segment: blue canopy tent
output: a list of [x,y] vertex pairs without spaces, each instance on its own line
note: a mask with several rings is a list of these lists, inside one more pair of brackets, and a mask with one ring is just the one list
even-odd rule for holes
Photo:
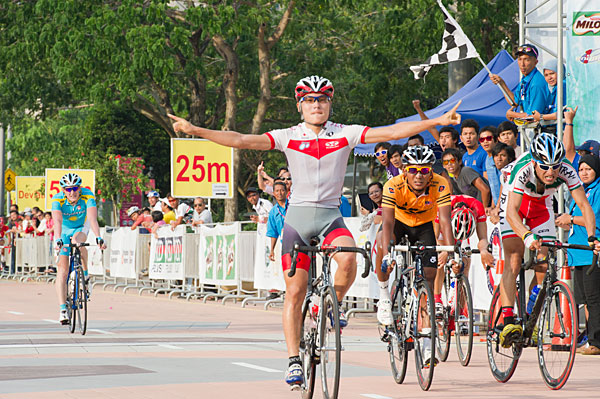
[[[469,119],[475,119],[481,127],[489,125],[496,126],[506,120],[505,114],[509,107],[500,89],[491,82],[485,69],[481,69],[472,79],[453,95],[437,107],[425,113],[430,118],[435,118],[450,110],[458,101],[463,100],[457,111],[461,114],[462,120]],[[500,75],[504,80],[509,88],[514,91],[519,83],[520,76],[517,62],[503,49],[487,65],[492,73]],[[354,149],[354,155],[373,156],[375,144],[361,144]],[[427,145],[433,145],[437,142],[427,130],[420,133],[424,138]],[[417,115],[399,119],[395,122],[408,121],[417,121],[421,118]],[[404,144],[408,139],[404,139],[393,142],[395,144]]]

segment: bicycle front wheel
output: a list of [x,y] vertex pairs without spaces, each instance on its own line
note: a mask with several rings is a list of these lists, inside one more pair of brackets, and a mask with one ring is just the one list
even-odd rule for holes
[[76,274],[72,272],[69,275],[67,282],[67,295],[66,302],[67,310],[69,321],[69,329],[70,333],[74,333],[76,328],[77,316],[75,299],[76,293]]
[[[396,297],[396,301],[392,309],[393,323],[389,328],[389,333],[388,350],[393,378],[397,384],[402,384],[405,378],[406,374],[408,358],[407,338],[404,333],[403,326],[403,321],[407,318],[404,312],[404,303],[406,299],[399,293]],[[397,284],[394,289],[398,289]],[[394,298],[394,294],[392,292],[392,298]]]
[[455,314],[455,331],[456,345],[459,359],[462,366],[468,366],[472,354],[473,344],[473,310],[472,297],[469,283],[467,278],[464,275],[456,280],[457,287],[455,305],[456,303]]
[[560,281],[554,283],[550,293],[544,302],[537,325],[537,352],[540,369],[545,382],[550,388],[556,390],[562,388],[568,379],[572,369],[575,357],[578,332],[578,323],[577,306],[570,290],[566,284]]
[[435,355],[436,343],[436,324],[434,308],[434,298],[431,289],[425,281],[420,281],[416,287],[416,301],[414,308],[413,328],[415,340],[415,359],[418,382],[422,389],[426,391],[430,388],[437,359]]
[[339,318],[339,307],[336,294],[334,288],[330,286],[324,290],[322,297],[319,321],[319,339],[320,343],[319,348],[321,367],[321,376],[324,398],[329,399],[336,399],[338,396],[339,383],[341,366],[341,338]]
[[443,287],[443,291],[445,298],[443,309],[443,316],[440,318],[436,317],[437,333],[436,345],[440,361],[444,362],[448,359],[451,339],[451,331],[450,308],[448,305],[448,301],[451,295],[451,290],[456,289],[450,286],[450,276],[446,273]]
[[513,344],[510,348],[503,348],[500,344],[500,337],[504,324],[501,308],[500,293],[500,285],[494,291],[489,312],[486,341],[488,360],[489,365],[493,375],[496,380],[503,383],[508,381],[514,373],[521,353],[521,349]]
[[315,341],[317,328],[316,317],[312,315],[310,307],[310,300],[307,298],[304,303],[303,308],[303,315],[302,334],[300,344],[300,355],[302,362],[304,374],[304,382],[301,388],[301,395],[303,399],[312,399],[314,392],[316,366],[315,355]]
[[80,266],[77,270],[77,281],[76,308],[74,313],[77,313],[77,325],[79,332],[83,335],[85,335],[87,328],[87,287],[84,274],[83,276],[83,270]]

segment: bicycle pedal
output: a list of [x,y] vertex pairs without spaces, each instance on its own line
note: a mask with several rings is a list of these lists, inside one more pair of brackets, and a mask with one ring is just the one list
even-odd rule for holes
[[302,386],[302,384],[298,383],[296,384],[290,384],[290,390],[293,391],[300,391]]

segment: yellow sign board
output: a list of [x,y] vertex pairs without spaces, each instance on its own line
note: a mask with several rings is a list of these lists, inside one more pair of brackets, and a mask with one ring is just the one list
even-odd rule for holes
[[44,210],[48,210],[45,205],[45,194],[42,190],[45,180],[45,176],[16,176],[16,202],[19,206],[20,211],[26,208],[30,208],[37,207]]
[[95,170],[87,169],[51,169],[47,168],[45,171],[45,199],[46,209],[51,209],[51,201],[53,196],[61,192],[61,190],[59,182],[61,177],[68,173],[75,173],[81,177],[82,181],[82,187],[85,187],[91,190],[95,193]]
[[199,196],[207,198],[233,198],[233,149],[206,140],[196,139],[171,139],[171,194],[176,197],[195,197]]
[[5,171],[5,190],[10,192],[14,190],[15,189],[15,185],[16,175],[14,171],[11,170],[13,169],[7,168]]

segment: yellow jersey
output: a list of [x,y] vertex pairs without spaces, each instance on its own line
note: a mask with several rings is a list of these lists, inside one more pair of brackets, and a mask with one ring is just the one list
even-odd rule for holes
[[437,215],[438,207],[451,206],[451,195],[449,185],[446,179],[439,175],[434,173],[429,185],[419,197],[409,187],[405,174],[402,174],[392,178],[384,186],[383,193],[382,208],[395,208],[395,219],[410,227],[418,226],[434,220]]

